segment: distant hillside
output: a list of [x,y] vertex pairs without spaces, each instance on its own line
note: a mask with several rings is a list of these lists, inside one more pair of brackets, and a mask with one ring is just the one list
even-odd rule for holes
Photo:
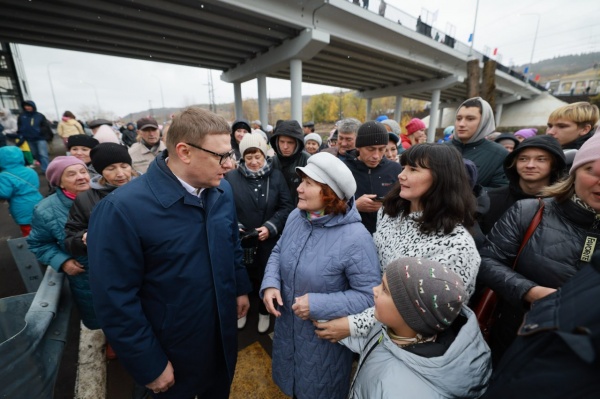
[[[558,79],[563,76],[570,75],[594,67],[594,65],[600,66],[600,52],[562,56],[537,62],[532,64],[531,71],[534,75],[540,74],[540,82],[543,84],[550,80]],[[523,65],[515,67],[516,70],[523,71],[527,65]]]
[[[540,83],[542,85],[551,80],[558,79],[563,76],[574,74],[596,66],[600,67],[600,52],[562,56],[537,62],[532,65],[531,70],[534,76],[540,74]],[[290,98],[272,98],[268,100],[269,102],[269,112],[268,119],[273,125],[277,119],[289,119],[290,115]],[[176,112],[181,108],[168,108],[164,109],[159,109],[145,110],[132,113],[121,118],[124,122],[134,121],[142,117],[151,114],[161,123],[167,120],[172,113]],[[228,120],[232,120],[235,118],[234,103],[224,103],[222,104],[217,104],[217,113],[223,116]],[[256,99],[244,99],[243,103],[244,115],[258,115],[258,105]],[[307,95],[303,97],[303,104],[305,109],[312,96]],[[519,65],[512,69],[522,72],[527,65]],[[201,107],[208,109],[210,108],[209,104],[195,104]]]

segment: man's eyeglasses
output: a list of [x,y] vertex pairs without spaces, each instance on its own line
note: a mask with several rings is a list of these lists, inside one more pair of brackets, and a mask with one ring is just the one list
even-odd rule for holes
[[233,149],[226,153],[218,153],[208,150],[196,145],[189,143],[186,142],[185,144],[200,150],[204,151],[213,155],[219,157],[219,164],[222,165],[229,159],[233,159],[235,152]]

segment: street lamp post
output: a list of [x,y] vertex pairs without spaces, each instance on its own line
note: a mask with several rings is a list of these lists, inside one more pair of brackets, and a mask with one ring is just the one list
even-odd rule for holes
[[[89,83],[81,81],[80,83],[86,85],[90,86],[94,91],[95,95],[96,103],[96,105],[99,112],[101,109],[99,101],[98,94],[97,90],[95,86]],[[94,112],[94,119],[95,117],[96,116]]]
[[535,49],[538,34],[541,17],[541,15],[536,13],[529,13],[527,14],[519,14],[522,16],[533,16],[537,17],[537,21],[532,48],[529,64],[528,70],[530,77],[532,74],[531,68],[532,66]]
[[55,95],[52,78],[50,71],[50,66],[54,64],[60,64],[60,62],[52,62],[47,64],[47,72],[51,89],[51,92],[53,99],[56,115],[56,120],[60,120],[60,115],[58,111],[57,101],[56,100]]

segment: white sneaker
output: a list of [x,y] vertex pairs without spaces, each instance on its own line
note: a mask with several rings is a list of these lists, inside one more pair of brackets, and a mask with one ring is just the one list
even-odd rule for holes
[[259,313],[258,330],[259,333],[263,333],[267,332],[270,326],[270,316],[269,314],[265,315]]
[[246,324],[247,320],[247,317],[245,316],[243,317],[238,319],[237,322],[237,326],[238,330],[240,330],[244,328]]

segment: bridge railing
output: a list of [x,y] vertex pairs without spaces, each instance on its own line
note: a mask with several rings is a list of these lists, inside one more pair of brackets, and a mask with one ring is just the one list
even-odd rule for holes
[[[445,32],[434,27],[426,21],[421,20],[421,16],[417,18],[388,3],[386,6],[383,17],[396,23],[448,46],[463,54],[480,60],[484,62],[490,59],[489,56],[473,49],[467,44],[456,40],[455,34],[450,32]],[[527,83],[541,91],[546,91],[546,88],[540,85],[523,74],[509,67],[502,64],[496,60],[497,64],[497,69],[507,73],[515,78]],[[379,13],[379,9],[381,2],[380,0],[371,0],[369,4],[368,10],[374,13]],[[361,2],[361,8],[363,3]]]

